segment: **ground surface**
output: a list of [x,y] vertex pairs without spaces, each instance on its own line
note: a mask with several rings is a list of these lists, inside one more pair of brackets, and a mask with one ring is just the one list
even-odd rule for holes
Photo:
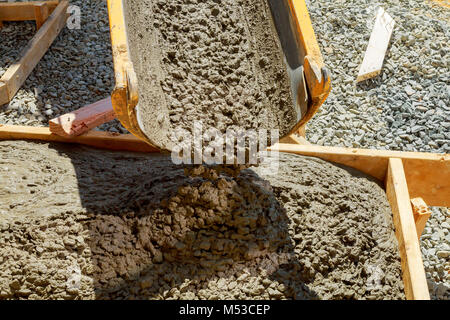
[[102,151],[76,146],[23,142],[2,141],[0,145],[0,177],[4,182],[0,188],[0,298],[129,298],[276,299],[284,298],[309,299],[404,299],[399,254],[388,203],[383,189],[376,183],[353,170],[349,171],[320,160],[292,155],[283,155],[280,160],[280,171],[275,175],[268,176],[274,162],[262,165],[254,170],[244,170],[236,179],[225,175],[215,180],[185,177],[183,168],[174,166],[169,157]]
[[[0,123],[39,126],[48,125],[48,120],[91,103],[98,101],[110,95],[114,84],[114,78],[109,31],[109,26],[106,1],[100,0],[70,0],[71,5],[80,7],[81,17],[81,29],[71,29],[65,28],[60,34],[11,102],[7,105],[0,108]],[[9,65],[15,62],[28,40],[32,38],[36,32],[35,23],[29,22],[5,23],[5,27],[0,30],[0,76],[4,73]],[[126,131],[117,121],[102,126],[102,129],[120,132]]]

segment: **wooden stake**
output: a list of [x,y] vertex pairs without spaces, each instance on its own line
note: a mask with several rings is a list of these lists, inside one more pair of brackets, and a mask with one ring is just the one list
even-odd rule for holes
[[430,210],[422,198],[413,198],[415,199],[411,199],[411,203],[415,221],[418,239],[420,239],[426,224],[431,215],[431,211]]
[[49,10],[50,15],[58,5],[60,1],[32,1],[30,2],[0,2],[0,21],[20,21],[35,20],[35,6],[42,3],[46,4]]
[[88,105],[75,111],[56,118],[49,121],[49,126],[51,132],[64,137],[71,137],[80,135],[102,124],[110,121],[116,118],[112,104],[111,97],[107,98],[90,105]]
[[39,30],[46,21],[49,15],[49,9],[46,3],[44,2],[40,3],[35,4],[34,8],[35,10],[36,30]]
[[389,163],[386,181],[386,193],[392,209],[396,236],[398,241],[401,259],[403,279],[405,286],[405,293],[408,300],[429,300],[430,298],[418,239],[412,209],[410,203],[410,199],[404,170],[402,160],[397,158],[390,158]]
[[395,22],[383,8],[378,9],[377,16],[365,55],[356,81],[358,82],[363,81],[376,76],[381,72],[382,66],[394,26]]

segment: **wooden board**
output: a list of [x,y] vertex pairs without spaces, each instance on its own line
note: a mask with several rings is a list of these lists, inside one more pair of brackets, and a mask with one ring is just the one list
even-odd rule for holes
[[0,3],[0,21],[20,21],[35,20],[35,5],[39,5],[44,2],[48,7],[49,13],[50,15],[60,2],[58,1],[34,1],[32,2],[16,2]]
[[35,10],[36,30],[39,30],[45,22],[50,14],[48,4],[44,2],[43,3],[35,4],[34,8]]
[[23,55],[19,61],[11,66],[5,73],[0,80],[6,84],[8,95],[8,101],[10,101],[15,95],[23,83],[46,52],[56,37],[63,28],[68,17],[67,11],[68,5],[68,0],[62,0],[45,23],[23,50]]
[[1,106],[9,102],[10,101],[8,95],[7,87],[6,84],[0,81],[0,106]]
[[[313,156],[347,165],[363,171],[374,176],[383,177],[386,184],[387,195],[392,207],[397,238],[399,242],[405,291],[408,299],[429,299],[429,295],[419,245],[408,188],[408,175],[404,170],[402,162],[410,162],[409,167],[414,168],[424,167],[433,178],[425,183],[423,190],[429,190],[427,184],[436,179],[436,183],[444,187],[440,190],[444,195],[433,196],[440,206],[447,206],[442,203],[448,203],[449,194],[448,189],[449,155],[390,151],[339,148],[308,145],[278,144],[269,149],[309,156]],[[52,134],[48,128],[41,128],[17,126],[0,126],[0,140],[37,140],[84,144],[95,147],[114,150],[122,150],[144,152],[159,152],[154,148],[132,135],[123,135],[91,131],[78,137],[66,138]],[[414,180],[413,183],[420,183]]]
[[420,239],[426,224],[431,215],[431,211],[430,210],[422,198],[414,198],[410,200],[412,201],[411,202],[414,218],[418,239]]
[[299,136],[295,134],[292,134],[280,139],[280,143],[291,144],[307,145],[311,145],[303,136]]
[[365,55],[356,81],[358,82],[363,81],[376,76],[381,72],[385,56],[394,27],[395,22],[385,10],[381,6],[378,10],[376,19]]
[[67,143],[73,143],[86,145],[104,149],[141,152],[157,152],[160,151],[130,134],[117,134],[99,131],[91,131],[85,134],[76,137],[66,138],[51,133],[48,127],[11,126],[0,125],[0,140],[36,140]]
[[398,241],[401,259],[403,280],[405,285],[405,293],[408,300],[429,300],[430,298],[418,239],[408,191],[408,187],[402,162],[400,158],[390,158],[386,180],[386,193],[392,209],[396,236]]
[[92,104],[84,107],[56,118],[49,121],[49,127],[51,132],[64,137],[78,136],[102,124],[110,121],[116,118],[112,105],[111,97],[109,97]]
[[359,170],[376,178],[381,181],[385,181],[389,158],[402,158],[404,165],[411,198],[422,197],[427,204],[431,206],[439,206],[450,207],[450,154],[441,154],[379,150],[356,149],[332,147],[326,147],[311,145],[277,144],[268,149],[274,150],[308,156],[318,157],[325,160],[349,166]]

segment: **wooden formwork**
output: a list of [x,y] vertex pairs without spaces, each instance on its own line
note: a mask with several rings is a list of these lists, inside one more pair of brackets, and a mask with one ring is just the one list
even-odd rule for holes
[[0,3],[0,29],[5,21],[17,21],[36,20],[37,32],[24,49],[19,61],[10,66],[0,79],[0,106],[11,101],[24,82],[51,45],[56,37],[63,28],[68,17],[67,11],[68,5],[68,0],[61,1],[44,1],[22,2],[14,2]]
[[[394,225],[399,245],[406,298],[412,300],[426,300],[430,299],[419,243],[421,229],[426,221],[426,205],[450,207],[450,155],[444,154],[357,149],[326,147],[311,145],[305,140],[292,137],[289,143],[279,143],[268,149],[272,151],[284,152],[307,156],[315,157],[354,168],[385,182],[387,197],[392,208]],[[77,137],[65,138],[51,133],[49,128],[40,127],[6,126],[0,125],[0,140],[35,140],[82,144],[104,149],[143,152],[157,152],[159,151],[133,135],[114,134],[105,132],[92,131]],[[424,200],[417,201],[419,197]]]

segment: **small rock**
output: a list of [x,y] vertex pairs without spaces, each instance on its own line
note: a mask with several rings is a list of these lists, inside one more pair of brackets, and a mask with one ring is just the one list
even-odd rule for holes
[[414,94],[415,92],[412,88],[411,86],[406,86],[404,90],[405,90],[406,93],[410,96]]

